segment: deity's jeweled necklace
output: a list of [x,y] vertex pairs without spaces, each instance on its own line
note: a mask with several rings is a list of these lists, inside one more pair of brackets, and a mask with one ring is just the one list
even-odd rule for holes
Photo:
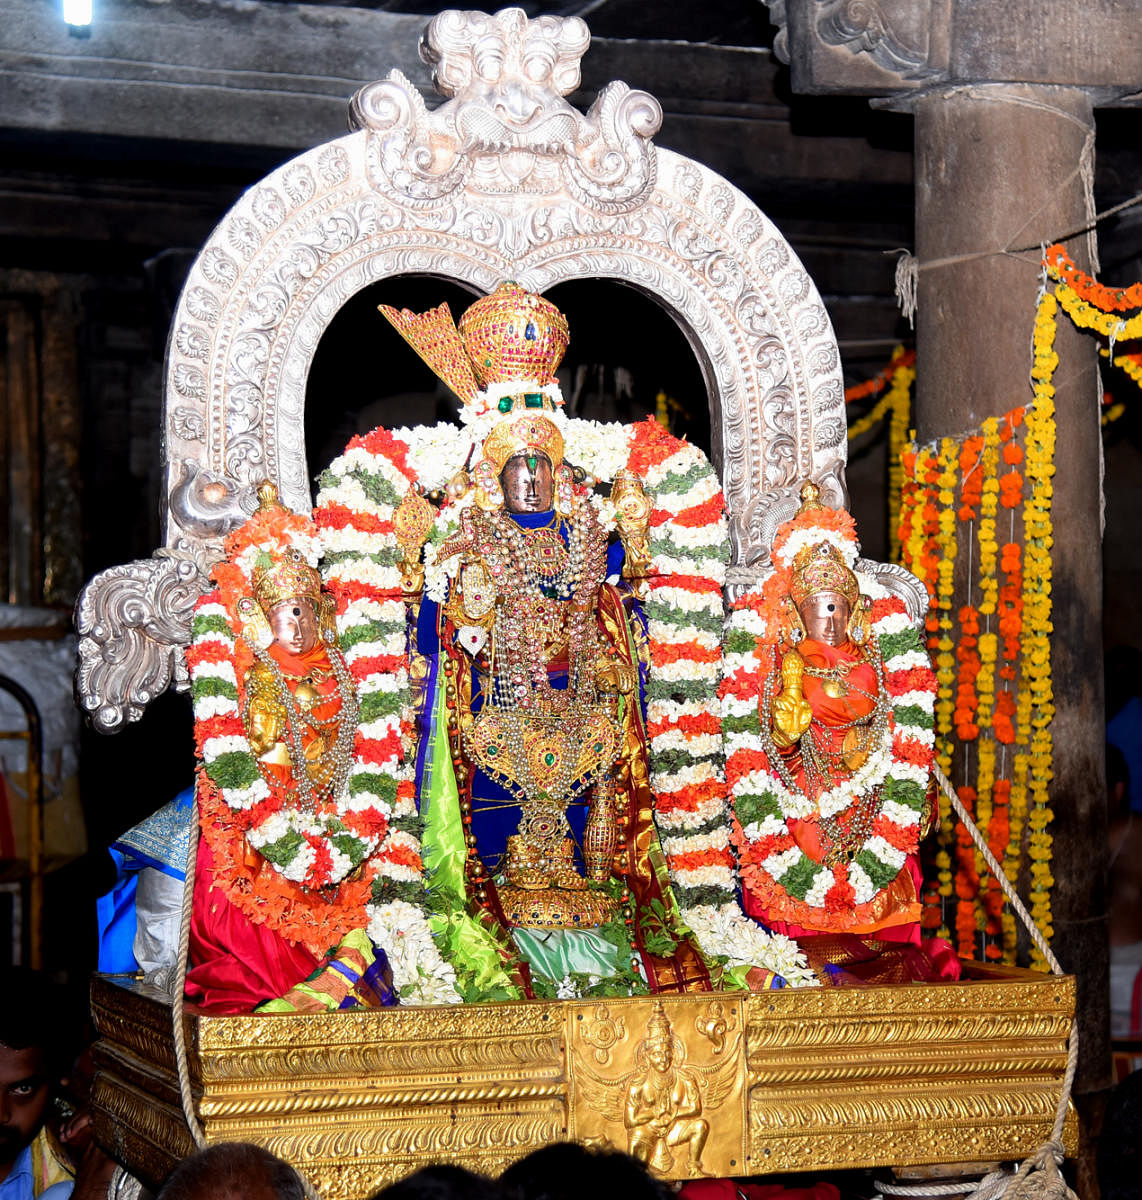
[[[493,578],[498,594],[491,639],[491,693],[469,735],[468,746],[481,766],[502,780],[525,805],[563,805],[612,760],[617,750],[617,735],[596,703],[595,673],[598,654],[597,595],[606,567],[606,536],[588,502],[577,503],[570,518],[565,564],[552,564],[542,555],[543,541],[536,542],[506,513],[496,511],[474,514],[467,522],[467,532]],[[564,621],[569,679],[565,690],[551,687],[546,652],[552,619]]]
[[[269,669],[274,681],[276,696],[286,716],[286,743],[294,782],[303,808],[314,812],[319,802],[336,800],[344,791],[352,761],[352,750],[359,709],[355,686],[343,657],[336,646],[328,643],[326,650],[336,683],[341,708],[333,717],[319,719],[311,711],[320,701],[305,693],[300,704],[276,661],[265,650],[255,649],[255,655],[259,662]],[[315,693],[313,682],[322,682],[330,676],[318,667],[299,680],[298,690],[304,687]],[[325,748],[311,760],[306,757],[304,739],[307,733],[312,738],[319,738]],[[332,745],[325,745],[326,730],[337,722],[337,733]]]

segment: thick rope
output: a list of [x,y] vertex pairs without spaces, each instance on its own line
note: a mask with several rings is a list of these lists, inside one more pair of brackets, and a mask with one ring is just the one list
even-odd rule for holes
[[184,1023],[185,989],[194,883],[199,836],[199,824],[197,790],[195,786],[190,818],[192,823],[189,838],[185,870],[179,940],[172,999],[172,1027],[178,1082],[183,1112],[191,1135],[197,1148],[206,1146],[205,1135],[196,1113],[190,1082]]
[[[1077,1065],[1079,1039],[1077,1021],[1073,1020],[1068,1038],[1068,1057],[1053,1128],[1049,1140],[1025,1160],[1013,1174],[1002,1170],[992,1172],[971,1186],[956,1182],[921,1185],[908,1185],[880,1182],[877,1186],[879,1196],[922,1197],[962,1196],[971,1200],[1058,1200],[1077,1200],[1059,1171],[1065,1156],[1062,1135]],[[1014,911],[1056,975],[1066,974],[948,779],[937,765],[935,772],[937,781],[953,810],[964,825]]]
[[[178,1083],[184,1117],[197,1149],[202,1149],[208,1142],[198,1119],[191,1088],[184,1024],[185,990],[195,872],[199,838],[199,820],[196,786],[191,815],[192,825],[185,870],[178,950],[174,976],[172,1003],[172,1027]],[[295,1167],[308,1200],[322,1200],[308,1178]]]

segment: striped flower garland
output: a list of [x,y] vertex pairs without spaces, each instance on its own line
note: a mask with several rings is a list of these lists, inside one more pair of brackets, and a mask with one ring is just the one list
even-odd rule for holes
[[[762,726],[758,699],[766,676],[781,670],[775,653],[779,638],[764,617],[770,598],[759,593],[747,593],[734,604],[726,628],[726,681],[723,685],[727,773],[734,813],[734,841],[738,849],[744,885],[761,898],[774,919],[840,932],[853,921],[853,906],[867,904],[892,883],[918,847],[921,820],[934,757],[933,719],[936,682],[921,641],[902,603],[866,574],[857,572],[861,592],[872,600],[872,633],[883,664],[892,715],[882,745],[876,747],[858,772],[814,801],[803,793],[787,788],[771,760],[772,743]],[[793,840],[786,819],[838,813],[875,792],[881,799],[868,836],[851,862],[829,867],[810,859]]]
[[793,985],[815,984],[817,979],[793,940],[766,932],[743,914],[736,898],[737,871],[730,839],[719,689],[724,669],[722,645],[723,589],[729,546],[723,494],[711,463],[697,447],[673,437],[653,420],[628,427],[629,451],[626,467],[644,480],[653,504],[650,535],[651,569],[645,605],[651,661],[647,690],[647,729],[655,818],[670,876],[684,918],[704,952],[735,966],[759,966],[774,972]]
[[410,486],[407,445],[383,429],[362,438],[353,438],[344,454],[322,474],[314,518],[325,548],[322,569],[327,588],[336,599],[339,640],[358,690],[360,713],[356,754],[346,789],[353,804],[377,806],[388,814],[387,833],[370,860],[374,877],[367,932],[387,952],[402,1003],[459,1003],[454,969],[440,956],[429,927],[420,846],[420,822],[416,804],[412,743],[415,719],[409,669],[405,610],[392,516]]
[[276,559],[287,546],[301,551],[316,566],[318,543],[312,522],[276,507],[256,514],[226,540],[226,559],[213,571],[219,587],[199,599],[192,622],[192,639],[186,657],[192,687],[198,748],[206,777],[231,813],[230,820],[283,878],[311,889],[335,886],[368,859],[384,836],[391,814],[368,798],[344,795],[313,813],[295,806],[291,790],[264,779],[249,743],[242,718],[246,673],[254,658],[251,649],[238,637],[237,599],[253,594],[252,573],[257,562],[267,556]]

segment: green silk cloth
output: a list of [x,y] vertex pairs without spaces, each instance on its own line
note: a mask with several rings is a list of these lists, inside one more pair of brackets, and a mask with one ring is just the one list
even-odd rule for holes
[[443,687],[438,685],[434,699],[429,747],[419,802],[424,828],[422,852],[429,893],[435,898],[437,911],[429,917],[429,927],[444,957],[456,969],[459,988],[466,1002],[515,999],[523,999],[523,994],[504,968],[501,949],[493,935],[468,912],[465,873],[467,851],[464,827],[460,812],[459,795],[448,742]]
[[621,972],[626,965],[624,951],[592,929],[550,929],[516,928],[512,930],[513,940],[533,971],[556,983],[574,974],[592,975],[606,978]]

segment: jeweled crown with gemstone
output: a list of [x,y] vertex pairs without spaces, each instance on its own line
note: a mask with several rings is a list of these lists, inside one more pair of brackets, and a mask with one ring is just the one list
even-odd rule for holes
[[517,283],[509,281],[501,284],[493,293],[473,303],[462,316],[458,329],[481,385],[518,381],[533,381],[541,386],[551,382],[569,343],[569,331],[566,319],[556,306],[541,296],[527,291]]

